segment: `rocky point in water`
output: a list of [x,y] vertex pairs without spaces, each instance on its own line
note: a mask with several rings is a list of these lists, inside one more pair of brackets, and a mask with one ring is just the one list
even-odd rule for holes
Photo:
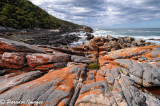
[[[114,38],[110,36],[105,37],[96,37],[83,46],[66,49],[50,46],[42,45],[36,46],[18,42],[10,40],[4,38],[0,38],[0,96],[0,100],[22,101],[26,101],[29,99],[35,105],[51,106],[91,106],[152,106],[160,106],[160,47],[156,45],[146,42],[142,40],[137,40],[133,38],[129,37],[124,37]],[[11,103],[6,105],[12,105]],[[38,101],[40,102],[33,102]]]

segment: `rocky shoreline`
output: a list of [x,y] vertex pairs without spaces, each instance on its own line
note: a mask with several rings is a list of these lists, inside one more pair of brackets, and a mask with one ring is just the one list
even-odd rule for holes
[[[1,28],[0,26],[0,37],[1,37],[16,41],[34,45],[48,45],[56,47],[69,48],[70,48],[72,43],[74,42],[78,42],[81,38],[82,39],[79,32],[82,31],[85,35],[83,36],[86,36],[86,41],[90,40],[94,38],[94,35],[90,34],[93,30],[89,27],[85,26],[84,29],[73,29],[69,27],[61,26],[58,30],[42,29],[28,29],[18,30],[11,28]],[[72,33],[73,32],[75,33]]]
[[[56,47],[52,41],[52,45],[45,45],[45,42],[39,44],[33,43],[35,45],[30,45],[25,43],[21,43],[16,41],[9,40],[5,38],[0,38],[0,78],[1,82],[0,93],[0,99],[8,100],[8,99],[16,101],[26,101],[30,98],[30,101],[42,101],[42,104],[46,106],[49,105],[53,106],[60,105],[66,106],[91,105],[96,105],[101,106],[105,105],[109,106],[113,105],[117,106],[140,106],[144,105],[151,106],[151,105],[158,106],[160,105],[160,94],[159,90],[160,86],[160,47],[154,44],[147,42],[143,40],[137,40],[133,38],[129,37],[123,37],[115,38],[111,36],[105,37],[94,37],[87,43],[80,47],[63,48],[58,45]],[[48,34],[44,41],[48,38],[51,39]],[[39,42],[38,38],[34,38]],[[39,33],[38,36],[44,33]],[[36,102],[32,104],[36,105]],[[54,32],[49,32],[52,34]]]
[[152,38],[147,40],[159,41],[160,41],[160,39],[156,39]]

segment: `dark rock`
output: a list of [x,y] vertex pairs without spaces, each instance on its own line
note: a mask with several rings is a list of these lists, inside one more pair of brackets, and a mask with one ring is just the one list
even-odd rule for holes
[[159,39],[149,38],[151,39],[147,39],[149,40],[160,41],[160,39]]
[[76,42],[81,38],[79,36],[81,35],[74,35],[76,34],[70,35],[68,35],[68,34],[64,36],[64,40],[65,40],[69,43],[71,43],[75,41]]
[[138,45],[139,44],[135,41],[133,41],[131,45],[131,47],[137,47]]
[[135,40],[135,41],[138,45],[139,46],[145,46],[145,40],[139,39]]
[[86,36],[86,40],[90,40],[94,38],[94,35],[90,34],[91,33],[86,33],[85,37],[86,35],[87,37]]
[[124,36],[124,40],[126,43],[130,43],[135,40],[135,39],[129,36],[125,37]]
[[152,44],[150,42],[146,42],[145,45],[146,46],[148,46]]
[[49,43],[53,45],[54,44],[58,46],[63,45],[69,45],[71,43],[76,42],[80,39],[79,35],[74,35],[76,34],[71,35],[67,34],[65,35],[60,38],[55,40],[55,38],[53,41],[49,41]]
[[73,31],[73,28],[69,26],[62,26],[59,28],[59,32],[62,34],[63,33],[67,33],[68,31],[68,33]]
[[0,70],[0,76],[4,75],[6,71],[7,70]]
[[84,63],[92,63],[93,61],[94,60],[90,60],[90,59],[85,57],[72,55],[71,59],[73,62]]
[[83,27],[83,32],[87,32],[92,33],[93,31],[94,30],[90,27],[86,26]]

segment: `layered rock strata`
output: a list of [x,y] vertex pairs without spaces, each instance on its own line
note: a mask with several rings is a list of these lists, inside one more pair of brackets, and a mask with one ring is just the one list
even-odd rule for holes
[[[99,45],[98,44],[101,40],[94,44],[91,40],[88,45],[93,45],[91,46],[84,46],[70,49],[70,50],[48,46],[35,46],[8,40],[0,37],[0,100],[25,101],[29,100],[32,101],[32,105],[38,105],[36,101],[41,101],[40,105],[49,106],[84,106],[82,105],[91,106],[144,106],[159,106],[160,102],[159,98],[160,94],[160,47],[156,45],[152,46],[148,46],[138,47],[125,48],[118,50],[107,50]],[[90,69],[89,65],[96,62],[100,69]],[[29,103],[28,102],[24,103],[20,103],[23,105]],[[99,39],[98,37],[93,39]],[[6,105],[12,105],[11,103]]]

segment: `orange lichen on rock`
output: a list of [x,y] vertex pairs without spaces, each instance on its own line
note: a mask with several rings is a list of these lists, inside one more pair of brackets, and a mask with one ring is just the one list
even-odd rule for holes
[[101,80],[106,80],[104,76],[102,76],[98,71],[96,77],[96,82],[103,81]]
[[2,41],[0,41],[0,49],[5,50],[14,50],[14,47],[12,45],[8,45],[8,44]]
[[37,70],[46,71],[50,69],[52,69],[53,65],[54,64],[49,64],[45,65],[42,65],[34,67],[34,70]]
[[56,106],[67,106],[65,102],[61,101],[63,102],[61,102]]
[[98,70],[90,70],[87,74],[87,78],[86,79],[83,83],[83,85],[86,84],[90,84],[95,82],[96,71]]
[[28,83],[26,84],[31,84],[29,88],[33,88],[35,86],[40,86],[40,85],[48,83],[54,81],[54,80],[58,82],[54,84],[58,87],[55,89],[60,90],[67,91],[72,89],[74,86],[74,78],[75,80],[78,76],[79,75],[71,72],[70,73],[70,69],[74,67],[81,67],[81,65],[77,65],[75,66],[71,66],[58,70],[53,70],[47,74],[42,77]]
[[157,45],[153,45],[155,46],[148,46],[140,47],[136,47],[135,51],[133,52],[139,52],[143,50],[147,50],[151,51],[155,48],[159,46]]
[[74,80],[77,76],[78,78],[78,75],[74,75],[70,73],[68,73],[68,75],[64,77],[63,76],[63,81],[55,85],[57,85],[57,88],[55,89],[60,90],[67,92],[73,89],[74,87]]
[[148,58],[155,58],[160,57],[160,54],[153,55],[148,53],[147,54],[143,54],[142,56]]
[[100,56],[99,59],[100,66],[102,66],[107,63],[111,62],[115,59],[111,56],[113,55],[108,55],[104,56]]
[[119,54],[116,54],[122,57],[125,57],[131,55],[128,53],[123,53]]
[[84,84],[90,84],[95,82],[95,79],[90,80],[84,81]]
[[6,68],[17,69],[22,68],[25,64],[25,53],[20,53],[16,52],[18,53],[14,52],[12,53],[6,52],[2,54],[4,55],[1,56],[1,61],[2,63],[0,65],[1,67]]
[[27,62],[30,67],[34,67],[40,65],[52,62],[52,59],[56,57],[55,55],[39,54],[30,54],[32,55],[27,55]]
[[95,95],[100,92],[98,91],[100,90],[94,89],[96,90],[93,90],[89,92],[85,93],[78,97],[77,102],[81,100],[87,96],[91,95]]
[[117,67],[117,65],[109,64],[104,65],[106,66],[106,69],[111,69],[111,70],[116,67]]

